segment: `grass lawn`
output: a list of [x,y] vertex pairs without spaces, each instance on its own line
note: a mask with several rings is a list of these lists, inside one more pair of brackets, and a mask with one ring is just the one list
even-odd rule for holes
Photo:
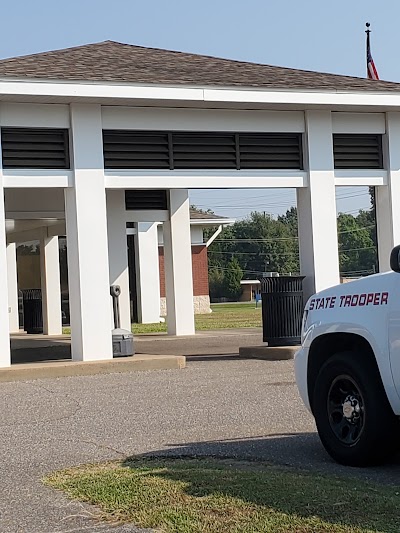
[[[256,310],[254,303],[228,303],[224,304],[211,304],[211,308],[213,312],[205,315],[195,315],[196,330],[207,330],[252,327],[261,327],[261,303]],[[153,324],[132,324],[132,333],[137,334],[163,332],[167,332],[167,327],[165,323],[157,323]],[[63,328],[63,334],[70,334],[70,328]]]
[[44,480],[45,484],[65,491],[70,497],[99,505],[101,518],[112,521],[131,522],[142,527],[154,528],[158,531],[180,533],[253,533],[257,532],[290,533],[362,533],[373,532],[398,533],[400,520],[400,487],[378,486],[347,478],[327,477],[286,467],[271,466],[265,463],[259,463],[209,458],[184,459],[158,458],[133,458],[125,461],[85,466],[54,473]]
[[[261,305],[256,309],[254,303],[228,303],[224,304],[211,304],[212,313],[201,315],[195,315],[196,330],[208,330],[253,327],[261,327]],[[146,333],[163,332],[168,331],[165,323],[155,324],[132,324],[132,332],[136,334]]]

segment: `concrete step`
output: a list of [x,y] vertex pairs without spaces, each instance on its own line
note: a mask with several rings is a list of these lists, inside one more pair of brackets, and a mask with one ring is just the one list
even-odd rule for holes
[[270,347],[266,345],[259,346],[247,346],[239,348],[239,355],[243,358],[263,359],[264,360],[273,361],[286,360],[293,359],[295,353],[301,347],[297,346],[290,346]]
[[128,357],[115,358],[111,360],[89,361],[84,362],[67,360],[32,363],[15,364],[8,368],[4,369],[0,369],[0,382],[4,382],[73,376],[103,374],[127,372],[157,370],[181,369],[186,367],[186,359],[184,356],[164,355],[151,355],[147,354]]

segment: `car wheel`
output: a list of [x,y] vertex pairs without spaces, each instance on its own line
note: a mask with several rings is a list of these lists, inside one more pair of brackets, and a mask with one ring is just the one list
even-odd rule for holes
[[341,464],[353,466],[364,466],[381,463],[386,460],[398,449],[400,424],[389,403],[375,366],[361,353],[351,351],[335,354],[323,365],[317,377],[313,397],[313,410],[319,435],[324,447],[333,459]]

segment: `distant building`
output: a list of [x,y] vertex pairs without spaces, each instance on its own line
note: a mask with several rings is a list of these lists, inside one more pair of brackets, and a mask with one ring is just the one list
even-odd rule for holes
[[261,284],[259,280],[241,280],[242,293],[239,301],[248,302],[255,301],[257,297],[261,294]]

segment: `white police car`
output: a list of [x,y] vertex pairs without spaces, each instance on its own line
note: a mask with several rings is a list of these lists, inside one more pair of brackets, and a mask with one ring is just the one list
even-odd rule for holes
[[400,246],[396,246],[391,253],[391,267],[393,271],[372,276],[328,289],[315,295],[307,302],[303,318],[302,337],[302,346],[295,356],[296,381],[302,399],[315,418],[319,436],[327,452],[337,461],[345,465],[362,466],[383,462],[400,448]]

